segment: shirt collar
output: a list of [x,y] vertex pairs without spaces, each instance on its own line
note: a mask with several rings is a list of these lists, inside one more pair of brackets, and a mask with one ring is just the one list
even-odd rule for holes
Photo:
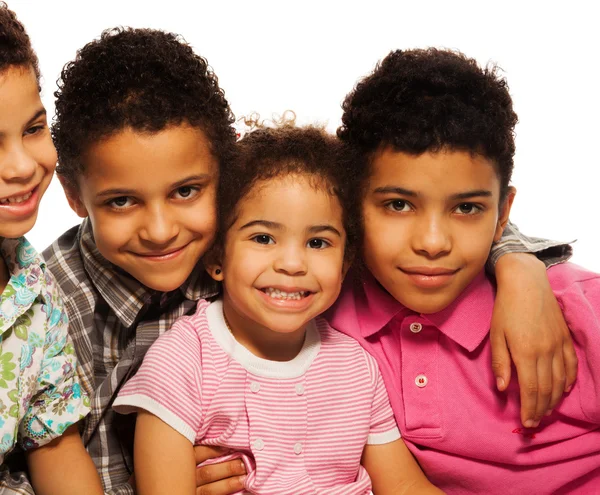
[[[160,303],[169,295],[148,288],[130,275],[104,258],[96,246],[89,219],[85,218],[81,227],[80,246],[84,267],[90,279],[100,294],[125,327],[131,327],[144,307],[153,298],[159,298]],[[181,297],[193,301],[216,295],[218,287],[205,272],[200,262],[188,278],[177,291]]]
[[444,334],[470,352],[476,349],[488,334],[490,329],[495,297],[495,289],[483,270],[467,287],[453,303],[443,310],[434,314],[422,315],[424,319],[428,320]]
[[[476,349],[488,333],[490,328],[495,295],[495,289],[483,270],[469,285],[455,301],[443,310],[434,314],[420,315],[423,319],[427,320],[448,337],[469,351]],[[377,333],[390,323],[392,319],[402,319],[417,314],[406,308],[392,297],[386,290],[382,288],[371,274],[367,273],[363,277],[355,279],[353,286],[352,300],[361,336],[367,338]]]
[[11,327],[19,316],[27,311],[38,297],[45,295],[47,273],[46,272],[46,263],[33,247],[24,237],[14,239],[0,238],[0,255],[6,264],[10,277],[2,293],[0,309],[0,334]]

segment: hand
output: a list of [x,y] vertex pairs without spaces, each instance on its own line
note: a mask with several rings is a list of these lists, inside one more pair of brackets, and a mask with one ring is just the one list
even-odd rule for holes
[[544,264],[531,254],[512,254],[502,255],[496,266],[496,277],[499,285],[494,310],[490,337],[492,348],[492,367],[497,380],[498,390],[506,390],[511,378],[511,356],[517,370],[521,401],[521,421],[525,427],[537,427],[544,414],[550,414],[565,392],[570,391],[577,374],[577,359],[569,330],[564,320],[562,312],[549,284]]
[[[227,461],[221,463],[203,466],[196,469],[196,478],[197,486],[196,495],[229,495],[237,492],[243,490],[246,471],[244,463],[239,459]],[[194,446],[196,464],[199,464],[207,460],[227,454],[227,449],[215,447],[201,446]]]

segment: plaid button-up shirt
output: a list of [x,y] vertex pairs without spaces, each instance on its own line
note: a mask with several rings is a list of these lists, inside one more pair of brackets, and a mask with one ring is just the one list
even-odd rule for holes
[[[72,228],[55,241],[43,254],[62,291],[70,323],[69,331],[73,339],[79,360],[82,385],[92,398],[92,411],[83,424],[83,440],[100,474],[106,493],[114,495],[134,494],[134,489],[127,483],[133,471],[131,450],[134,430],[134,418],[115,414],[110,407],[124,382],[137,370],[149,346],[181,316],[193,311],[199,299],[216,295],[217,287],[201,268],[195,271],[180,289],[167,293],[152,291],[107,261],[97,250],[87,218],[79,227]],[[568,259],[572,252],[571,247],[561,242],[524,237],[515,226],[509,225],[502,239],[494,248],[490,257],[490,263],[495,263],[500,256],[509,252],[533,252],[549,266]],[[0,477],[0,493],[34,494],[23,472],[10,474],[6,469]]]

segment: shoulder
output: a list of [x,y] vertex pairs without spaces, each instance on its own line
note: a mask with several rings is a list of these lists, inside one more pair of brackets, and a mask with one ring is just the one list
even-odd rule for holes
[[548,269],[548,276],[552,289],[564,310],[576,308],[590,304],[600,310],[600,274],[595,273],[572,263],[559,264]]
[[151,348],[151,351],[156,352],[160,349],[164,350],[179,349],[185,349],[187,354],[192,353],[192,354],[201,353],[202,347],[202,341],[209,338],[209,329],[206,311],[211,304],[205,300],[200,300],[197,305],[195,313],[178,318],[170,329],[158,338]]
[[338,359],[343,359],[346,363],[351,362],[354,364],[363,363],[370,370],[377,370],[378,366],[374,357],[366,351],[364,347],[353,337],[334,329],[323,317],[318,317],[315,321],[316,325],[321,337],[323,349],[333,355]]
[[58,238],[47,248],[42,253],[48,268],[65,294],[70,294],[75,292],[80,289],[81,285],[88,281],[88,277],[85,271],[79,245],[80,235],[80,226],[75,226],[67,231]]

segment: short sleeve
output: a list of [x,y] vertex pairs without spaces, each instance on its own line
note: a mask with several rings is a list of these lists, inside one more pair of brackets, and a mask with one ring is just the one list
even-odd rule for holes
[[126,414],[136,412],[140,408],[156,416],[181,434],[194,444],[200,425],[201,415],[201,346],[198,334],[191,323],[189,317],[183,317],[174,324],[173,328],[160,337],[151,347],[147,353],[139,370],[134,377],[126,383],[113,404],[113,408],[119,413]]
[[[59,292],[51,277],[47,277],[47,291],[42,309],[46,316],[46,333],[42,348],[43,354],[36,385],[30,387],[28,383],[21,384],[28,389],[35,390],[29,400],[29,406],[19,426],[19,442],[25,450],[41,446],[62,435],[67,428],[84,418],[89,412],[90,401],[81,386],[77,370],[77,361],[73,344],[68,334],[68,321]],[[27,347],[33,351],[34,347],[31,342]],[[21,373],[23,380],[24,372],[22,368]],[[36,380],[35,376],[28,379]]]
[[501,256],[511,253],[528,253],[533,254],[539,259],[548,267],[565,262],[572,256],[573,252],[571,245],[565,242],[527,236],[521,233],[516,225],[509,222],[506,227],[500,240],[493,245],[490,254],[487,268],[493,274],[493,268]]
[[397,426],[382,377],[376,362],[371,356],[368,356],[369,360],[369,364],[375,376],[375,386],[374,397],[371,412],[371,421],[369,434],[367,440],[367,444],[372,445],[385,444],[396,440],[401,437],[399,430]]

